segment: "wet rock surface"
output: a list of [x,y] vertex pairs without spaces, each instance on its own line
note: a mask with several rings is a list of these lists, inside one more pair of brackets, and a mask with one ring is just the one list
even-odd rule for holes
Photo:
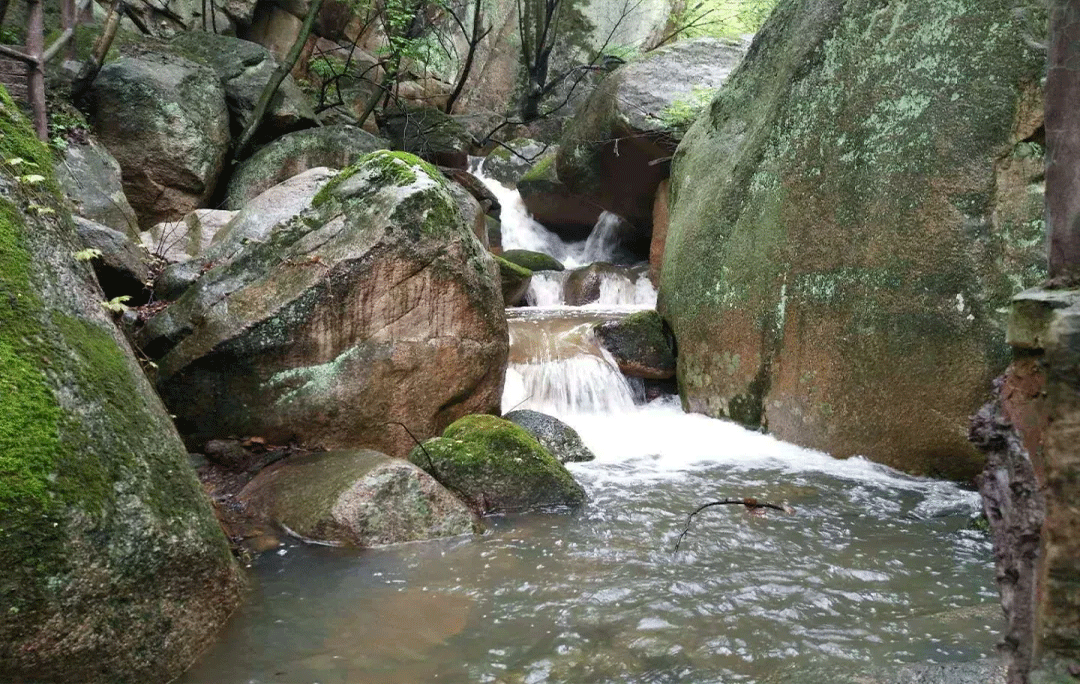
[[573,428],[553,416],[531,410],[516,410],[505,414],[503,418],[525,429],[532,435],[562,463],[573,462],[585,462],[595,460],[595,455],[585,446],[577,432]]
[[596,326],[595,331],[602,345],[612,354],[623,374],[632,377],[654,380],[663,380],[675,377],[676,361],[670,334],[656,311],[642,311],[618,320],[605,322]]

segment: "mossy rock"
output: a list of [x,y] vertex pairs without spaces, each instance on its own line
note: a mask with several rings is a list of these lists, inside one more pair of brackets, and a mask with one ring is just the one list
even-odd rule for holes
[[414,154],[430,162],[454,168],[467,168],[469,154],[474,150],[475,140],[465,127],[451,116],[436,108],[407,105],[403,107],[389,110],[380,124],[380,128],[392,142],[394,148]]
[[496,254],[495,260],[499,267],[500,277],[504,304],[509,307],[516,306],[522,303],[530,285],[532,277],[532,271],[516,264]]
[[635,313],[621,319],[597,324],[595,331],[601,343],[612,355],[618,364],[621,372],[626,376],[654,380],[662,380],[674,377],[676,369],[676,361],[669,332],[665,330],[664,322],[654,309]]
[[534,272],[539,271],[561,271],[565,270],[564,265],[555,258],[543,253],[527,250],[506,250],[501,255],[503,258],[510,262]]
[[524,428],[545,446],[561,463],[574,462],[585,462],[595,460],[596,456],[583,442],[577,431],[557,418],[534,410],[520,409],[506,414],[504,418]]
[[506,142],[495,148],[484,160],[482,169],[484,175],[494,179],[509,187],[515,187],[518,181],[542,155],[554,156],[556,149],[552,146],[527,138],[518,138]]
[[[74,257],[82,248],[52,172],[51,158],[4,89],[0,88],[0,319],[0,681],[118,683],[173,680],[203,649],[240,600],[241,577],[225,538],[190,467],[183,444],[129,347],[101,306],[101,295],[89,264]],[[36,179],[26,178],[26,168],[33,168]]]
[[494,416],[477,414],[463,417],[452,424],[438,437],[427,441],[410,451],[409,460],[427,471],[481,514],[560,506],[578,506],[586,501],[586,493],[560,462],[534,437],[518,425]]
[[1042,124],[1040,83],[1045,71],[1045,54],[1029,46],[1011,0],[928,0],[918,3],[882,3],[875,0],[781,0],[740,66],[684,136],[672,163],[670,220],[659,290],[659,310],[674,330],[679,352],[679,387],[687,410],[763,426],[780,438],[842,457],[858,455],[913,473],[967,479],[979,472],[985,460],[967,441],[969,417],[984,403],[991,380],[1005,369],[1009,356],[1002,319],[1011,295],[1045,277],[1041,154],[1033,157]]

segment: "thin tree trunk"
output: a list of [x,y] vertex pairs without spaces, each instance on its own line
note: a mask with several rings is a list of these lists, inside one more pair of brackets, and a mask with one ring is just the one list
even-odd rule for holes
[[387,69],[381,82],[366,104],[364,110],[358,120],[357,127],[362,127],[375,108],[392,81],[396,79],[397,75],[396,71],[392,72]]
[[2,26],[6,18],[6,15],[10,4],[10,0],[0,0],[0,26]]
[[86,95],[102,67],[106,56],[112,44],[124,13],[124,0],[113,0],[106,18],[102,32],[95,43],[89,60],[83,67],[72,88],[72,99],[76,102],[80,102]]
[[39,139],[47,142],[48,134],[47,115],[45,93],[43,51],[44,53],[44,28],[43,5],[42,0],[28,0],[28,14],[26,48],[27,55],[34,60],[28,67],[28,95],[33,115],[34,127]]
[[312,0],[311,4],[299,34],[286,57],[272,75],[262,92],[251,119],[239,139],[234,155],[234,160],[240,159],[250,144],[254,135],[264,116],[274,95],[281,84],[293,68],[309,36],[324,0]]
[[1072,281],[1080,277],[1080,118],[1076,111],[1076,103],[1080,101],[1080,0],[1052,0],[1050,6],[1050,34],[1047,79],[1045,91],[1046,169],[1046,219],[1048,235],[1049,273],[1051,278]]
[[444,108],[445,113],[452,113],[454,105],[462,92],[471,70],[474,60],[477,47],[490,30],[482,30],[482,0],[474,0],[474,9],[472,21],[472,29],[467,57],[460,76],[453,91],[449,97]]
[[[79,19],[76,7],[76,0],[61,0],[61,26],[67,34],[68,30],[73,35]],[[70,59],[75,58],[75,44],[68,41],[65,56]]]

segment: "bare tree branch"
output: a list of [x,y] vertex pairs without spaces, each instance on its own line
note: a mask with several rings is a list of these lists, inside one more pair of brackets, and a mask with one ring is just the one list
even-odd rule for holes
[[677,552],[683,539],[688,532],[693,518],[699,513],[708,508],[723,505],[742,505],[749,511],[753,511],[763,509],[774,509],[789,514],[794,514],[794,509],[786,505],[780,505],[767,502],[760,502],[753,498],[727,498],[707,503],[699,507],[689,514],[684,528],[680,534],[673,549],[673,553]]

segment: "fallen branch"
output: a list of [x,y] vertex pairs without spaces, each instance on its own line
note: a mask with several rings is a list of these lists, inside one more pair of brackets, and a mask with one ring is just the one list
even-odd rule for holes
[[756,511],[762,509],[774,509],[791,515],[795,512],[793,508],[786,505],[782,505],[766,502],[761,502],[754,498],[726,498],[720,500],[707,503],[699,507],[689,514],[684,528],[680,534],[673,550],[673,553],[677,552],[682,540],[688,532],[692,521],[695,515],[708,508],[723,505],[742,505],[750,512]]

